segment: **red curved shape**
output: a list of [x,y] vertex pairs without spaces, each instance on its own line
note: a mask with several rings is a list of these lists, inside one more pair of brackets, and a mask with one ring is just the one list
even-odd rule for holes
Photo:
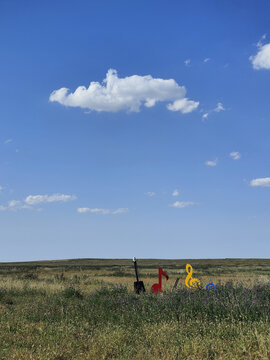
[[161,287],[159,283],[156,283],[152,285],[151,290],[154,294],[155,293],[161,292]]
[[168,276],[163,270],[160,266],[159,268],[159,283],[156,283],[152,285],[151,290],[153,293],[157,293],[161,292],[162,288],[162,276],[166,277],[167,281],[169,277]]

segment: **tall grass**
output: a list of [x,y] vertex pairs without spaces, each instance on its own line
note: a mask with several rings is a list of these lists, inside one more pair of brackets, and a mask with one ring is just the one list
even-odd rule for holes
[[197,289],[193,290],[182,288],[178,290],[159,294],[146,293],[138,296],[123,286],[104,287],[90,294],[84,292],[78,287],[68,286],[57,293],[49,293],[26,286],[22,290],[0,289],[0,338],[2,346],[0,348],[0,359],[52,359],[57,360],[80,359],[152,359],[156,357],[160,359],[269,359],[270,349],[269,341],[270,327],[269,323],[270,309],[270,285],[261,285],[248,289],[241,285],[233,286],[231,282],[224,285],[218,284],[216,290]]
[[[172,288],[176,277],[180,277],[180,286],[184,284],[185,274],[184,261],[165,261],[149,260],[141,261],[140,274],[148,291],[140,295],[134,295],[132,274],[133,268],[127,260],[81,260],[75,261],[36,263],[32,264],[0,265],[0,360],[26,360],[141,359],[146,360],[159,359],[163,360],[182,359],[194,360],[211,359],[270,359],[270,285],[269,278],[270,260],[227,260],[196,260],[194,268],[195,274],[205,284],[211,281],[215,283],[217,290],[179,288],[173,292]],[[170,275],[169,281],[164,283],[162,294],[151,294],[149,290],[157,274],[157,264],[161,265]]]

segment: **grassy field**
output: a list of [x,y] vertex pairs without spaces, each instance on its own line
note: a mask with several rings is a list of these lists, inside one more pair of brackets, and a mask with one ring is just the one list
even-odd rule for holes
[[[145,285],[146,293],[140,296],[133,294],[134,270],[132,260],[120,259],[107,260],[90,259],[18,263],[0,263],[0,359],[35,359],[50,360],[93,359],[270,359],[270,259],[178,260],[138,260],[139,274]],[[193,265],[194,277],[199,278],[203,286],[199,289],[192,290],[185,287],[184,283],[186,276],[185,266],[187,262]],[[169,276],[169,281],[163,280],[163,294],[150,294],[150,286],[158,281],[158,269],[160,265]],[[204,285],[213,281],[217,287],[217,291],[206,291]],[[172,291],[176,278],[180,278],[177,289]]]

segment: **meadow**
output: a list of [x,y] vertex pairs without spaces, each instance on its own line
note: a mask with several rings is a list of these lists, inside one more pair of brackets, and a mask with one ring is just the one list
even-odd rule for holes
[[[138,260],[139,274],[145,285],[146,293],[139,295],[134,294],[133,285],[135,277],[132,259],[78,259],[72,260],[19,263],[0,263],[0,359],[34,360],[110,359],[270,359],[270,259],[174,260]],[[192,264],[194,271],[193,276],[200,279],[202,286],[197,289],[189,289],[185,287],[186,270],[184,266],[188,263]],[[150,289],[152,284],[157,282],[159,265],[169,276],[169,281],[163,280],[163,290],[161,294],[151,294]],[[206,290],[205,285],[213,281],[218,290]],[[176,278],[180,278],[177,288],[173,289]]]

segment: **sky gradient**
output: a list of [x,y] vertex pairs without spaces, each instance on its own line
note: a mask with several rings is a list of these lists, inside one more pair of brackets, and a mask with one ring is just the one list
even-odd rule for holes
[[269,1],[136,1],[67,1],[47,2],[0,0],[0,122],[0,239],[2,247],[0,261],[13,261],[74,258],[190,258],[269,257],[270,249],[270,27],[269,19],[270,5]]

